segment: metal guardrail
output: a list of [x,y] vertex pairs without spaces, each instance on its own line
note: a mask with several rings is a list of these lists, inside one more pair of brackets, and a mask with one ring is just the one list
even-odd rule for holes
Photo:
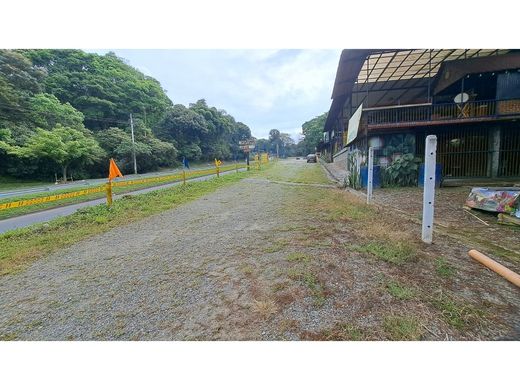
[[214,174],[218,175],[223,172],[242,169],[248,166],[244,164],[233,164],[235,165],[221,166],[212,169],[189,171],[184,171],[180,174],[168,175],[157,177],[114,182],[101,185],[96,187],[83,190],[35,198],[16,201],[0,204],[0,211],[10,209],[24,207],[39,204],[57,201],[57,200],[75,198],[94,193],[105,192],[111,197],[112,187],[121,187],[140,184],[183,181],[189,178],[200,177]]

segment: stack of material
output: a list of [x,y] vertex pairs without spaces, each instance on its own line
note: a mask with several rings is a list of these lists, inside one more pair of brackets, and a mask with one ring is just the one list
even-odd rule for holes
[[520,188],[516,187],[510,187],[508,188],[473,188],[470,193],[466,201],[466,206],[474,209],[478,209],[486,211],[499,213],[499,223],[505,223],[509,224],[520,225]]

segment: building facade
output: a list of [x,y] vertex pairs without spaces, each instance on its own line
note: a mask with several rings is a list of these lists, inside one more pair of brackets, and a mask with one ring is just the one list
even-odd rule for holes
[[423,157],[425,137],[434,133],[438,138],[437,159],[442,166],[443,179],[520,179],[520,50],[470,49],[422,49],[417,50],[346,50],[342,52],[334,86],[331,105],[325,127],[324,140],[320,152],[330,160],[346,160],[349,153],[356,152],[361,166],[365,164],[369,146],[375,147],[375,164],[384,168],[404,154],[412,153],[419,158]]

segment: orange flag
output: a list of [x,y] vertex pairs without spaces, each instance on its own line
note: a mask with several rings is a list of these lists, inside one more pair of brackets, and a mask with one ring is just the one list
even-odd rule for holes
[[108,179],[111,181],[113,179],[117,177],[123,177],[123,176],[116,164],[113,158],[110,159],[109,171],[109,175]]

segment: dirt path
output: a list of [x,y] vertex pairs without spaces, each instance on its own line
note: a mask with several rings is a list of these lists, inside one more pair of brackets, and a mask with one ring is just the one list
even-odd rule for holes
[[[506,282],[470,262],[460,261],[466,250],[450,242],[415,252],[410,262],[398,265],[379,260],[353,246],[365,240],[358,232],[365,205],[356,206],[345,191],[318,186],[298,186],[272,182],[260,174],[169,211],[86,240],[35,263],[25,272],[0,278],[0,338],[30,340],[208,340],[393,339],[481,339],[518,338],[520,333],[518,314],[520,304],[519,293]],[[451,276],[436,277],[434,258],[442,253]],[[306,171],[316,175],[316,166],[294,161],[305,180]],[[489,315],[481,321],[475,306],[484,308]],[[440,288],[442,295],[431,303]],[[383,223],[382,216],[377,216],[377,224]],[[471,284],[465,283],[470,274]]]

